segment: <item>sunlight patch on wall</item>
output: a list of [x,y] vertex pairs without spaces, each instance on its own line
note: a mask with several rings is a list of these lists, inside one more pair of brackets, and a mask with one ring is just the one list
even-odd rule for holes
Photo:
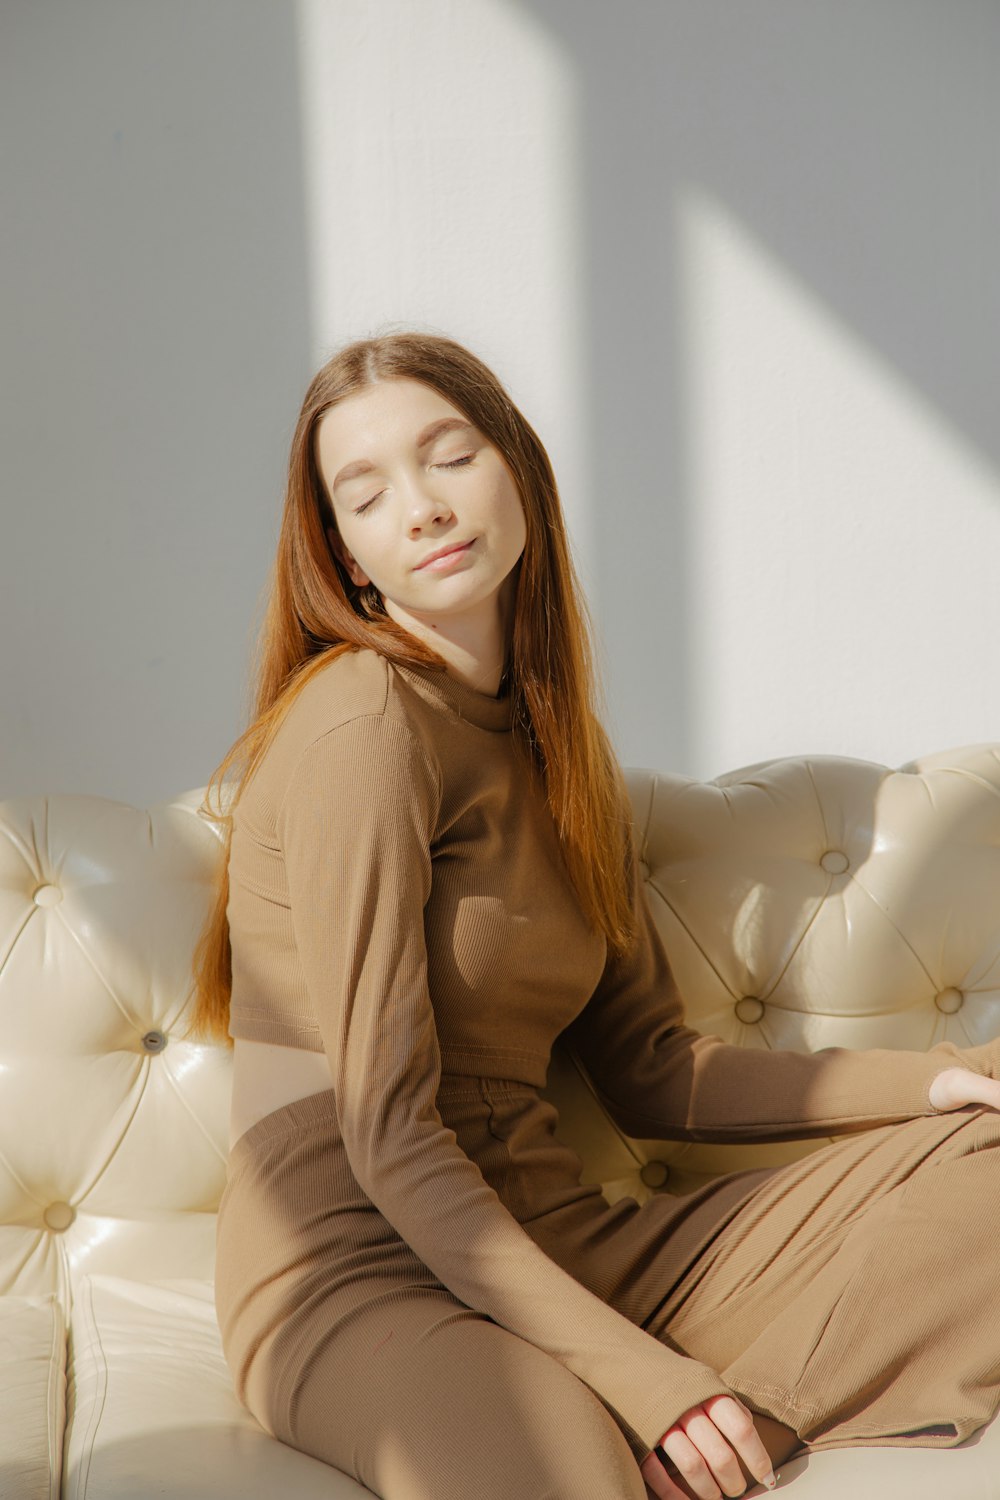
[[1000,476],[973,444],[860,335],[837,318],[718,201],[691,185],[678,200],[686,493],[690,511],[696,740],[701,774],[714,774],[773,755],[828,751],[895,763],[927,751],[1000,738],[994,643],[1000,634]]
[[493,366],[551,450],[575,543],[586,550],[582,338],[577,83],[571,60],[533,16],[500,0],[298,0],[305,168],[309,222],[314,365],[347,338],[412,326],[458,338]]

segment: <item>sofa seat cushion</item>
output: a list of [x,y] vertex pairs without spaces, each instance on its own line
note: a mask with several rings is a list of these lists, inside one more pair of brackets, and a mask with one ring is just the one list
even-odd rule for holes
[[53,1297],[27,1298],[8,1296],[0,1298],[0,1486],[4,1495],[17,1496],[19,1500],[56,1500],[60,1492],[62,1451],[65,1422],[65,1380],[66,1346],[65,1324],[60,1305]]
[[[995,1420],[954,1448],[849,1447],[829,1450],[792,1460],[779,1468],[779,1489],[789,1487],[789,1500],[914,1500],[1000,1500],[1000,1418]],[[751,1491],[754,1496],[767,1494],[762,1486]]]
[[[371,1492],[340,1472],[269,1437],[237,1401],[221,1348],[211,1284],[192,1281],[144,1283],[103,1275],[83,1276],[71,1321],[69,1414],[64,1495],[67,1500],[132,1500],[145,1495],[221,1500],[270,1500],[285,1494],[300,1500],[371,1500]],[[850,1448],[807,1455],[781,1467],[779,1485],[806,1500],[941,1500],[1000,1500],[1000,1421],[996,1421],[953,1449]],[[49,1488],[23,1489],[23,1497],[50,1496]],[[37,1412],[43,1400],[41,1393],[30,1409]],[[751,1494],[767,1494],[759,1485]]]
[[211,1284],[191,1281],[144,1283],[106,1275],[81,1277],[71,1322],[68,1432],[64,1494],[67,1500],[135,1500],[139,1496],[211,1497],[215,1500],[271,1500],[280,1495],[294,1495],[297,1500],[370,1500],[370,1492],[342,1473],[271,1438],[238,1402],[222,1352]]

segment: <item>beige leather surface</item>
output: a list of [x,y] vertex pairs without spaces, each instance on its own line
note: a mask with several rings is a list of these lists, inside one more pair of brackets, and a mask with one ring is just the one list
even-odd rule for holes
[[65,1411],[66,1330],[62,1308],[55,1298],[20,1298],[0,1297],[0,1495],[18,1500],[56,1500],[60,1493]]
[[[736,771],[709,783],[635,768],[626,772],[641,844],[648,899],[694,1027],[743,1047],[816,1050],[825,1046],[927,1048],[944,1039],[970,1046],[1000,1034],[1000,747],[986,744],[926,757],[897,770],[845,758],[784,759]],[[823,1141],[727,1146],[665,1142],[633,1143],[620,1136],[564,1060],[547,1091],[566,1117],[594,1181],[643,1201],[652,1183],[683,1193],[718,1172],[793,1160],[819,1148]]]
[[219,847],[211,825],[197,815],[200,792],[147,811],[99,798],[74,795],[0,803],[0,1291],[28,1295],[57,1292],[67,1308],[72,1286],[82,1274],[213,1277],[215,1213],[224,1181],[231,1063],[226,1049],[186,1044],[175,1032],[190,989],[190,956],[209,896],[208,876]]
[[[215,1212],[224,1181],[230,1078],[228,1050],[181,1041],[177,1028],[189,996],[189,956],[205,910],[219,846],[212,826],[199,816],[200,787],[147,811],[99,798],[64,795],[0,803],[0,1296],[56,1295],[67,1316],[77,1293],[70,1353],[75,1411],[65,1493],[83,1497],[192,1494],[181,1441],[171,1447],[163,1433],[201,1433],[199,1495],[227,1495],[235,1472],[245,1496],[361,1494],[359,1487],[267,1438],[239,1411],[226,1384],[207,1294],[213,1268]],[[773,761],[703,783],[642,769],[628,772],[652,910],[667,945],[693,1024],[746,1047],[927,1046],[945,1038],[972,1045],[1000,1033],[1000,745],[950,750],[897,770],[829,756]],[[557,1051],[547,1092],[561,1112],[561,1131],[610,1198],[687,1191],[712,1173],[804,1155],[822,1142],[733,1147],[633,1141],[616,1131],[570,1060]],[[846,1494],[853,1500],[1000,1500],[1000,1422],[956,1450],[844,1449],[788,1464],[780,1482],[802,1500]],[[111,1405],[93,1428],[99,1380]],[[157,1485],[144,1491],[141,1475],[147,1459]],[[140,1287],[180,1279],[188,1289]]]
[[85,1276],[78,1284],[72,1323],[73,1360],[64,1488],[66,1499],[140,1500],[171,1493],[225,1500],[244,1500],[247,1496],[292,1497],[302,1500],[360,1500],[371,1493],[329,1466],[272,1440],[237,1402],[219,1344],[211,1283],[183,1280],[154,1285],[112,1276]]

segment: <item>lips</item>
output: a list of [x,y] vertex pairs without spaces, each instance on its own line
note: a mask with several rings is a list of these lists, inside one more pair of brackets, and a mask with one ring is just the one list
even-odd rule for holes
[[456,544],[450,544],[438,549],[430,554],[417,565],[416,570],[420,570],[437,559],[455,552],[463,550],[471,545],[471,538],[470,541]]

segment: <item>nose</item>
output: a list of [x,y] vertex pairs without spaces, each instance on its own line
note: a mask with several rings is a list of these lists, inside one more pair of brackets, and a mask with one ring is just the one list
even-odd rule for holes
[[434,522],[447,520],[452,514],[450,507],[431,481],[422,475],[412,480],[409,487],[406,504],[409,534],[417,533]]

